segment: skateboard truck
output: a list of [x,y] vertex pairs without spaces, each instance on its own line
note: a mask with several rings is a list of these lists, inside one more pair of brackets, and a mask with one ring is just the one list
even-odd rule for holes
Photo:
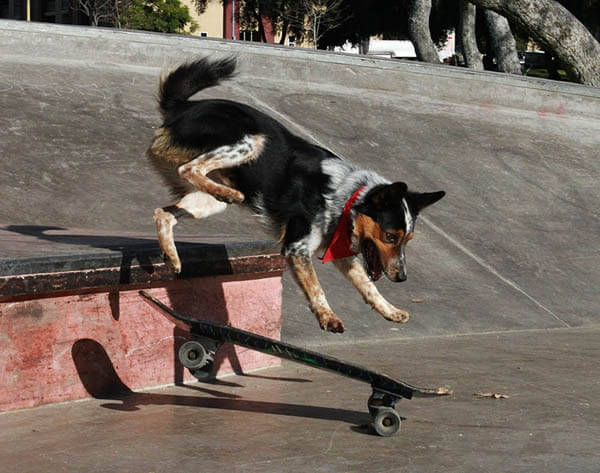
[[178,357],[181,363],[200,381],[207,381],[213,377],[214,369],[214,355],[223,343],[228,342],[267,354],[331,372],[370,384],[373,391],[367,402],[368,410],[372,418],[372,426],[376,433],[382,436],[392,436],[400,430],[401,418],[395,408],[396,403],[402,398],[441,396],[451,394],[447,388],[420,388],[388,377],[355,364],[344,362],[338,359],[239,329],[211,321],[195,319],[176,312],[145,291],[139,291],[140,295],[167,316],[174,324],[190,333],[195,339],[186,342],[179,348]]
[[182,365],[189,370],[191,374],[201,381],[206,381],[212,378],[214,370],[214,356],[219,348],[223,344],[205,337],[198,337],[197,339],[185,342],[180,348],[178,352],[178,358]]

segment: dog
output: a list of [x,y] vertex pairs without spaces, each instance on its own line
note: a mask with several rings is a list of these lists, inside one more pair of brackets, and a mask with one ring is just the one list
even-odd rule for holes
[[189,217],[199,219],[224,211],[230,204],[244,204],[271,224],[282,246],[282,251],[321,328],[333,332],[344,332],[344,324],[330,307],[312,264],[313,255],[323,253],[323,262],[332,261],[374,310],[390,321],[406,323],[410,314],[395,307],[382,297],[374,284],[384,273],[392,282],[406,281],[405,247],[413,237],[416,218],[421,211],[446,195],[444,191],[424,193],[409,191],[405,183],[389,181],[372,171],[360,169],[327,150],[293,134],[274,118],[246,104],[222,99],[188,100],[197,92],[216,85],[235,74],[236,62],[234,58],[215,59],[201,58],[181,65],[160,81],[158,100],[163,123],[156,131],[147,156],[177,199],[176,204],[154,210],[159,244],[166,261],[176,273],[181,271],[181,263],[174,242],[173,229],[179,219]]

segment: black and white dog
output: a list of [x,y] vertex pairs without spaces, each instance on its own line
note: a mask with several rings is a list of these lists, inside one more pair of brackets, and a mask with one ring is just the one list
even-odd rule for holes
[[331,309],[315,273],[311,260],[314,253],[323,252],[323,262],[331,261],[350,281],[373,308],[389,321],[406,322],[410,314],[395,307],[383,298],[373,283],[384,273],[390,280],[398,282],[406,279],[405,246],[413,236],[415,220],[420,211],[443,197],[445,192],[421,193],[408,191],[406,183],[390,181],[371,171],[359,169],[327,150],[292,134],[276,120],[245,104],[227,100],[187,100],[196,93],[234,75],[236,61],[232,58],[217,60],[202,59],[182,65],[161,80],[159,92],[159,106],[165,122],[156,132],[147,154],[151,162],[162,175],[178,200],[174,205],[156,209],[154,214],[160,247],[175,272],[181,271],[181,263],[173,240],[173,227],[181,217],[203,218],[225,210],[228,204],[243,203],[272,223],[282,244],[282,250],[322,329],[338,333],[344,330],[343,323]]

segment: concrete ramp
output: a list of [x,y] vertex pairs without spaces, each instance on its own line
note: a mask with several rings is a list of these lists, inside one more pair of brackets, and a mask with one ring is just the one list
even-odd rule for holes
[[[283,339],[305,345],[422,336],[585,326],[599,323],[600,251],[600,89],[448,67],[189,37],[5,21],[0,21],[0,124],[2,253],[7,257],[81,251],[81,239],[68,240],[72,227],[107,236],[142,235],[153,238],[152,209],[171,203],[168,195],[142,156],[160,119],[154,100],[160,72],[187,59],[203,55],[238,55],[241,69],[235,80],[206,92],[206,96],[241,100],[267,112],[298,133],[350,160],[423,191],[445,190],[449,195],[419,218],[415,239],[408,247],[409,277],[405,284],[379,283],[384,296],[413,315],[408,325],[396,325],[386,321],[363,304],[359,295],[329,266],[317,268],[332,306],[346,323],[345,335],[322,334],[289,274],[284,280]],[[251,214],[232,208],[226,213],[204,221],[181,223],[177,231],[208,241],[259,240],[269,237]]]

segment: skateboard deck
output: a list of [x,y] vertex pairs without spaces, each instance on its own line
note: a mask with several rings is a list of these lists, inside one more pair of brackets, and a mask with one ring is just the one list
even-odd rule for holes
[[377,433],[384,436],[392,435],[399,430],[400,418],[394,409],[395,403],[402,398],[443,396],[451,393],[447,388],[426,388],[414,386],[405,382],[393,379],[385,375],[358,365],[283,342],[212,321],[196,319],[176,312],[145,291],[138,291],[153,307],[158,309],[180,328],[190,332],[197,340],[184,343],[179,352],[179,360],[200,380],[205,380],[211,377],[213,356],[221,343],[228,342],[270,355],[289,360],[370,384],[373,391],[368,403],[369,411],[374,419],[374,427]]

